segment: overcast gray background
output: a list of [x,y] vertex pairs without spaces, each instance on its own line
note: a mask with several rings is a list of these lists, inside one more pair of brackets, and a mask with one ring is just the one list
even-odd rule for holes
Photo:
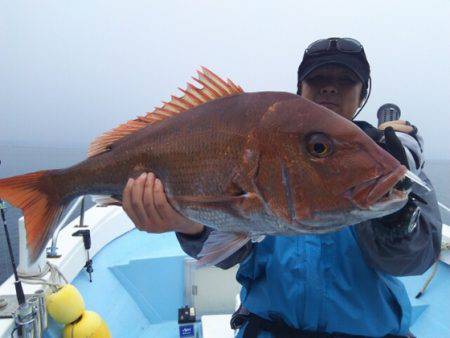
[[109,1],[0,1],[0,142],[4,144],[84,148],[96,136],[137,115],[150,110],[177,92],[176,88],[184,85],[202,64],[224,77],[229,77],[248,91],[280,90],[294,92],[296,88],[296,71],[304,49],[312,40],[332,36],[352,36],[364,44],[372,68],[373,86],[372,96],[360,117],[375,124],[377,107],[389,101],[400,105],[404,117],[418,126],[426,141],[426,156],[430,159],[450,159],[450,82],[450,2],[446,0],[417,1],[318,1],[307,3],[300,1],[158,1]]

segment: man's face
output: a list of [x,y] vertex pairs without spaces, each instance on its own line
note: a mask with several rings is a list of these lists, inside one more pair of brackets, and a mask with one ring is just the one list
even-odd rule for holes
[[353,71],[345,67],[336,65],[326,65],[316,69],[307,76],[301,83],[301,96],[332,110],[347,119],[351,119],[361,103],[361,99],[362,83]]

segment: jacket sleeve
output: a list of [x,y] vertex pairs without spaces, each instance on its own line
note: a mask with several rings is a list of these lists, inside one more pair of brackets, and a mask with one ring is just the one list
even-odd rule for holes
[[[210,234],[213,229],[205,226],[203,231],[199,234],[193,236],[180,233],[177,232],[176,235],[181,247],[185,253],[194,258],[198,260],[198,255],[201,251]],[[250,253],[253,247],[253,244],[250,240],[246,245],[224,260],[216,265],[218,267],[223,269],[227,269],[243,261]]]
[[420,207],[420,215],[416,222],[405,229],[399,224],[385,224],[376,220],[370,220],[357,225],[356,228],[356,235],[363,254],[368,264],[374,268],[396,276],[417,275],[424,273],[436,260],[440,253],[442,223],[434,189],[425,174],[422,171],[419,175],[422,179],[433,190],[427,191],[414,183],[412,191],[424,200],[426,204],[419,201],[414,202]]

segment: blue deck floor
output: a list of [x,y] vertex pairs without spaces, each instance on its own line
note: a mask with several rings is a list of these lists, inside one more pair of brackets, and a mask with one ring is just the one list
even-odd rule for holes
[[421,276],[407,277],[399,278],[405,285],[413,307],[413,311],[412,315],[414,321],[411,330],[418,338],[446,338],[450,337],[450,309],[449,305],[450,293],[450,266],[440,262],[437,273],[421,298],[415,300],[415,296],[422,287],[426,279],[430,273],[431,269]]
[[[183,294],[183,270],[181,264],[185,255],[180,248],[173,233],[153,235],[133,230],[112,242],[94,257],[94,266],[93,280],[91,284],[87,274],[83,269],[73,282],[84,297],[86,309],[95,311],[101,315],[107,323],[114,338],[129,337],[156,337],[167,338],[178,337],[178,325],[176,321],[178,307],[182,306]],[[60,326],[52,322],[44,337],[60,337]]]
[[[82,271],[73,282],[84,297],[87,309],[95,311],[104,318],[114,338],[129,337],[149,337],[174,338],[178,337],[177,308],[183,305],[183,260],[185,255],[181,250],[173,233],[153,235],[133,230],[112,242],[94,257],[93,283],[89,283],[87,272]],[[401,278],[406,286],[412,302],[414,323],[411,329],[419,338],[437,338],[450,337],[450,311],[447,305],[450,294],[450,267],[441,262],[437,274],[421,300],[413,299],[421,287],[429,272],[422,276]],[[60,327],[52,322],[50,329],[46,332],[45,337],[60,337]]]

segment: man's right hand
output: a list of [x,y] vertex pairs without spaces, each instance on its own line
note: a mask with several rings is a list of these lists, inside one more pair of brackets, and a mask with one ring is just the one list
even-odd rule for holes
[[124,210],[139,230],[146,231],[152,233],[160,233],[174,231],[186,234],[193,235],[201,233],[205,227],[202,224],[194,222],[184,217],[174,210],[167,200],[162,183],[153,173],[143,174],[136,179],[129,179],[123,192],[123,198],[122,202]]

